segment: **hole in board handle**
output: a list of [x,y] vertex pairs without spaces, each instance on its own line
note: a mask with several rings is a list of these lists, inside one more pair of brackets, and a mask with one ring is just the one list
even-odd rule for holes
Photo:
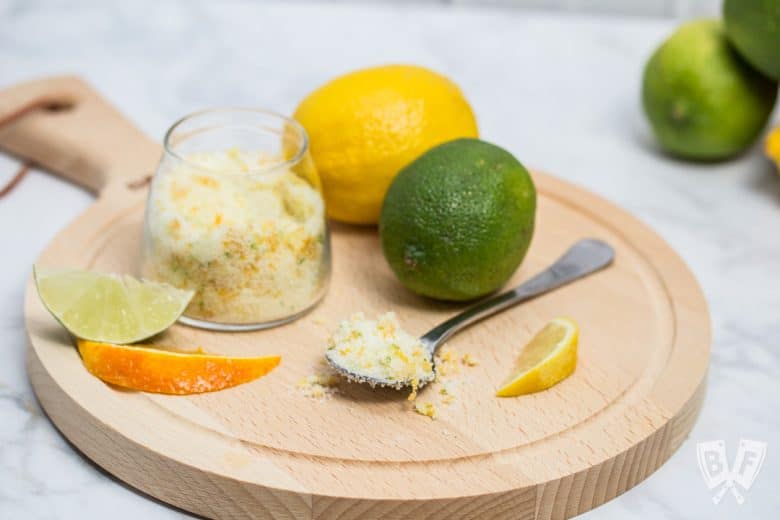
[[55,100],[47,101],[41,108],[47,112],[54,113],[70,111],[76,107],[76,101],[69,99],[63,99],[59,100]]

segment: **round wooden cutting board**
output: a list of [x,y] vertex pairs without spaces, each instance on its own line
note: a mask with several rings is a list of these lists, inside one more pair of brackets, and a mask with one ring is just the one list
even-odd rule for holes
[[[235,355],[282,354],[282,364],[265,378],[225,391],[186,397],[147,394],[116,389],[87,374],[67,332],[45,311],[30,283],[24,305],[29,336],[29,376],[44,409],[62,433],[90,458],[122,480],[159,499],[204,516],[222,518],[459,518],[561,519],[592,509],[641,482],[675,451],[691,429],[703,399],[710,344],[710,328],[706,304],[693,276],[673,250],[648,228],[619,208],[573,185],[542,174],[533,175],[539,192],[538,225],[529,255],[510,283],[514,286],[545,267],[581,237],[598,237],[614,246],[617,258],[611,268],[486,320],[451,339],[451,348],[481,361],[457,375],[458,391],[454,403],[440,406],[437,420],[414,413],[404,393],[343,384],[330,400],[305,397],[295,383],[319,369],[328,332],[342,319],[359,310],[371,315],[393,309],[406,329],[419,335],[462,308],[417,298],[400,286],[385,263],[374,229],[333,225],[334,271],[328,296],[312,313],[289,325],[253,333],[213,333],[176,325],[154,343]],[[41,98],[57,103],[62,110],[31,112],[0,133],[0,146],[99,192],[97,203],[58,234],[39,259],[41,263],[115,272],[135,273],[139,255],[147,176],[153,172],[161,150],[78,79],[61,78],[24,84],[0,93],[0,117]],[[546,321],[563,314],[581,324],[578,368],[572,376],[548,391],[517,398],[499,399],[493,395],[523,345]],[[435,386],[422,391],[419,400],[435,400]]]

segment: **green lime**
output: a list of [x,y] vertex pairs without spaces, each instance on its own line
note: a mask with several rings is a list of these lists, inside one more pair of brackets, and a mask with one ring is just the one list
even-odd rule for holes
[[66,269],[56,269],[35,265],[34,275],[39,295],[46,308],[68,331],[79,338],[100,342],[123,344],[136,342],[150,337],[170,327],[182,313],[193,296],[193,292],[175,288],[166,284],[137,280],[131,277]]
[[755,141],[769,118],[777,95],[777,85],[744,62],[728,42],[722,24],[715,20],[698,20],[683,25],[655,52],[645,68],[642,94],[644,108],[656,136],[664,149],[683,158],[705,160],[723,159],[741,152]]
[[506,282],[523,260],[533,235],[536,204],[535,188],[529,173],[518,160],[502,148],[480,140],[468,138],[451,141],[433,148],[402,169],[391,185],[384,201],[380,218],[379,229],[385,257],[400,281],[413,292],[438,299],[459,301],[473,299],[494,291]]
[[725,0],[724,5],[724,17],[726,32],[730,40],[745,59],[757,69],[773,79],[780,79],[780,0]]

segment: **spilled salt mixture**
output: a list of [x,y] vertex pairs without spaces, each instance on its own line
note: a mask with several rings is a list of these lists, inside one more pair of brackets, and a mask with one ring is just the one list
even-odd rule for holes
[[330,368],[328,364],[322,361],[314,373],[308,375],[300,379],[296,385],[297,389],[303,396],[321,401],[327,401],[339,392],[339,385],[341,378]]
[[338,393],[338,387],[339,379],[337,375],[316,374],[312,374],[303,378],[297,383],[297,387],[302,393],[306,397],[324,400],[331,398],[333,394]]
[[[335,395],[339,393],[339,386],[341,379],[338,375],[323,358],[312,373],[300,379],[296,384],[296,390],[304,396],[322,402],[330,399]],[[321,317],[316,317],[312,319],[312,323],[318,327],[327,327],[327,321]]]
[[435,419],[437,416],[437,411],[434,404],[431,402],[416,402],[414,405],[414,410],[419,414],[430,417],[431,419]]
[[469,353],[461,354],[449,347],[443,347],[435,358],[436,376],[434,380],[425,391],[426,400],[416,400],[417,394],[413,393],[409,398],[415,401],[413,409],[418,414],[435,419],[439,416],[439,410],[454,403],[458,399],[463,380],[461,376],[463,368],[474,367],[479,364],[479,360],[473,355]]

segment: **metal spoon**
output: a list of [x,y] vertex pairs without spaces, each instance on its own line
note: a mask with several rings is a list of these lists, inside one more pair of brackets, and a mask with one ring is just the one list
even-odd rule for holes
[[[574,244],[570,249],[547,269],[513,289],[478,303],[437,326],[420,338],[433,363],[435,351],[451,336],[476,322],[516,305],[600,270],[610,265],[614,257],[614,251],[611,246],[597,239],[583,239]],[[406,381],[376,378],[353,372],[342,366],[326,354],[329,363],[337,372],[351,381],[398,388],[412,385],[411,379]],[[434,379],[436,371],[432,371],[430,377],[417,383],[419,388],[423,386]]]

